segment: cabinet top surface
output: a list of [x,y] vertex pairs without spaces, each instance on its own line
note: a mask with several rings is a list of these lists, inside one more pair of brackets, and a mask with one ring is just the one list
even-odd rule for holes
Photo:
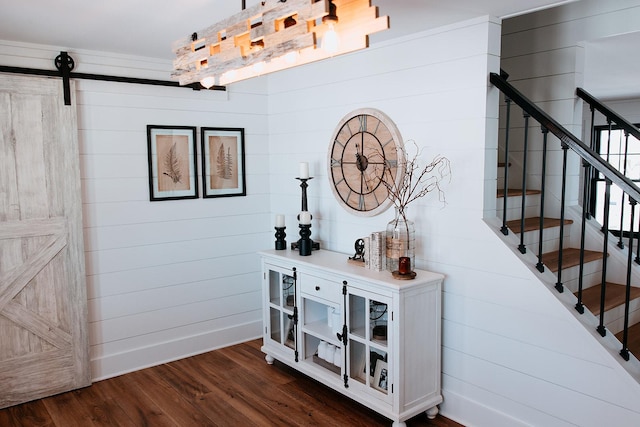
[[394,279],[389,271],[375,271],[348,262],[349,255],[332,251],[324,250],[313,251],[312,255],[308,256],[300,256],[297,251],[288,250],[276,250],[272,249],[258,252],[261,256],[278,262],[283,267],[304,267],[328,272],[352,278],[356,280],[362,280],[370,282],[376,282],[399,290],[429,283],[442,281],[445,278],[443,274],[431,272],[423,270],[416,270],[416,278],[411,280],[402,280]]

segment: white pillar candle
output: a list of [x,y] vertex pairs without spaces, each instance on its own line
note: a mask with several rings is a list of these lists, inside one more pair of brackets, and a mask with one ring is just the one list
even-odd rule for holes
[[299,166],[299,178],[306,179],[310,178],[309,177],[309,166],[308,162],[301,162]]
[[299,215],[299,223],[303,225],[306,225],[311,224],[311,214],[307,211],[301,211]]
[[285,227],[285,219],[283,214],[277,214],[275,217],[275,227],[276,227],[280,228]]

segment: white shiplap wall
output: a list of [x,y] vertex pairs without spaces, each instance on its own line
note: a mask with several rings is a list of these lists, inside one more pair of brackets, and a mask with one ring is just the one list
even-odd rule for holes
[[313,215],[313,238],[329,249],[350,254],[355,239],[375,230],[383,230],[393,214],[389,211],[374,218],[357,217],[344,211],[333,198],[327,176],[327,150],[334,127],[345,114],[359,107],[380,108],[394,120],[405,140],[414,139],[424,150],[425,159],[441,153],[451,159],[454,179],[446,187],[447,206],[443,208],[435,197],[425,197],[409,208],[416,225],[418,267],[445,273],[443,304],[443,414],[469,426],[601,426],[613,419],[625,426],[640,419],[633,402],[640,395],[636,384],[584,326],[576,320],[568,303],[557,299],[498,237],[482,219],[495,214],[498,96],[488,84],[488,73],[499,69],[500,24],[492,19],[479,19],[376,45],[365,51],[269,76],[271,205],[286,214],[288,230],[296,229],[295,215],[299,208],[299,189],[295,180],[298,161],[310,161],[313,179],[309,188],[309,208]]
[[[260,336],[261,327],[261,294],[258,251],[270,243],[269,228],[268,135],[267,102],[264,79],[236,85],[225,92],[83,80],[77,80],[77,104],[78,114],[88,295],[88,309],[93,380],[97,380]],[[147,141],[146,128],[147,124],[245,128],[247,196],[158,202],[149,202],[147,170]],[[169,80],[171,61],[68,50],[76,65],[75,72]],[[53,70],[53,60],[62,49],[0,41],[0,64]]]
[[[260,334],[261,324],[259,263],[255,253],[266,245],[268,214],[268,169],[264,161],[267,150],[266,96],[259,81],[222,92],[195,92],[184,89],[144,87],[82,81],[78,86],[79,127],[83,170],[87,276],[89,300],[91,350],[95,377],[99,378],[246,340]],[[234,127],[245,128],[247,196],[160,202],[148,202],[146,163],[146,124]]]

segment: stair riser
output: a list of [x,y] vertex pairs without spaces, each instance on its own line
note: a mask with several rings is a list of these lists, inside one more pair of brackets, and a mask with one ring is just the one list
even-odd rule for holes
[[[521,206],[519,202],[517,204],[511,203],[507,208],[507,221],[516,220],[521,218]],[[540,209],[539,204],[533,204],[529,205],[529,203],[525,201],[525,217],[534,217],[539,215],[539,211]],[[496,206],[496,213],[498,218],[503,219],[503,211],[502,199],[497,199],[500,201]]]
[[[604,323],[606,327],[611,333],[615,334],[623,330],[624,322],[624,305],[621,305],[605,312],[604,319]],[[631,301],[629,307],[629,326],[631,326],[640,323],[640,301],[637,299]]]
[[[555,228],[544,229],[542,251],[544,253],[555,251],[559,249],[559,239],[560,227],[553,227]],[[539,252],[539,230],[534,231],[529,231],[524,233],[523,239],[524,245],[528,248],[526,249],[536,254]],[[565,234],[563,238],[564,243],[563,247],[568,247],[570,242],[569,227],[565,227]]]
[[[602,283],[602,260],[598,261],[594,261],[586,263],[585,262],[583,276],[583,290],[590,287]],[[578,266],[568,268],[564,268],[562,274],[562,281],[564,286],[571,292],[575,292],[578,290],[579,282],[579,276],[580,270]]]
[[[601,285],[602,279],[602,271],[597,271],[591,274],[584,274],[583,283],[583,289],[587,289],[593,286]],[[569,292],[577,292],[579,284],[579,281],[577,277],[567,279],[563,272],[562,281],[563,279],[563,284]]]

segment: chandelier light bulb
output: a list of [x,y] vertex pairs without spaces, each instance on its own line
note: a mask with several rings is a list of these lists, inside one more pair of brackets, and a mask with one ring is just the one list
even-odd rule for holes
[[328,26],[328,30],[324,34],[322,38],[322,49],[328,53],[333,54],[337,53],[339,46],[340,40],[339,42],[339,37],[332,22],[330,22]]

